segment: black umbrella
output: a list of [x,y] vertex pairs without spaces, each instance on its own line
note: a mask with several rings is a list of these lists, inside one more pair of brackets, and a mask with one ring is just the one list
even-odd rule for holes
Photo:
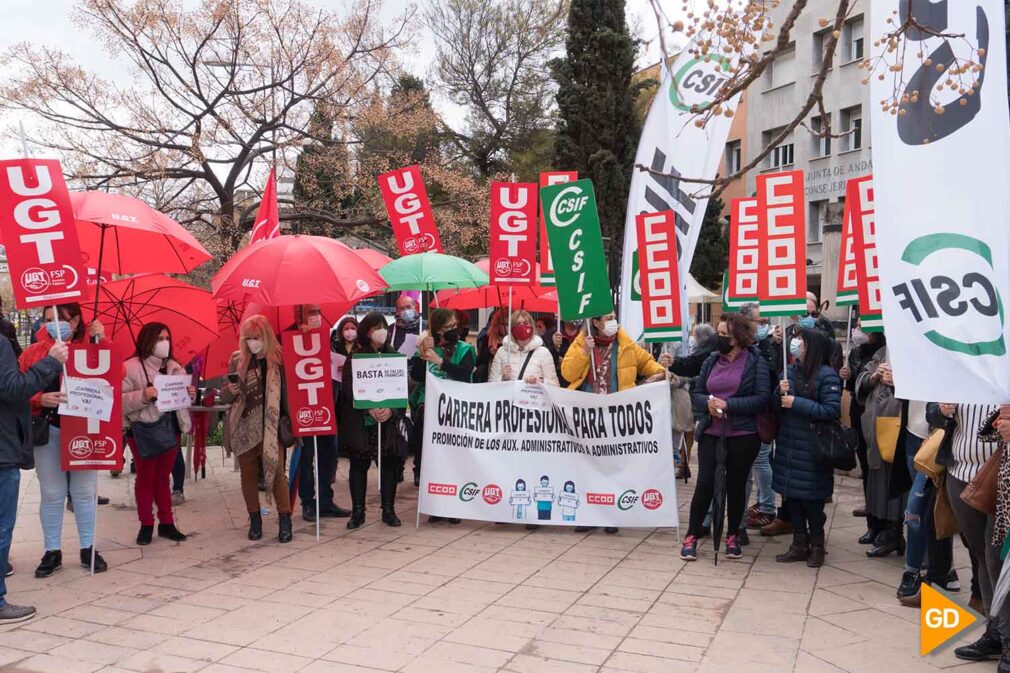
[[722,537],[726,507],[726,459],[727,455],[726,442],[726,425],[728,420],[724,411],[720,415],[722,420],[720,436],[717,442],[716,451],[716,464],[714,480],[714,488],[711,509],[712,522],[711,529],[713,538],[714,558],[715,565],[718,565],[718,554],[720,542]]

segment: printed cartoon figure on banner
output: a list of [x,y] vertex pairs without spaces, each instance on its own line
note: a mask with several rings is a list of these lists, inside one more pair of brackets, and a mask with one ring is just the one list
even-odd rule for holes
[[443,252],[442,246],[427,192],[418,165],[413,165],[378,175],[378,183],[401,255],[408,255],[425,252]]
[[305,331],[287,331],[282,334],[282,341],[287,392],[288,410],[294,435],[299,437],[336,434],[332,381],[330,376],[329,339],[323,329]]
[[86,280],[70,196],[58,161],[37,159],[0,160],[0,231],[6,252],[16,307],[23,309],[76,301],[83,297]]
[[515,285],[533,285],[536,281],[536,258],[537,208],[538,186],[532,183],[491,182],[489,266],[490,284]]
[[107,421],[70,415],[60,416],[61,466],[64,471],[89,470],[122,470],[124,464],[123,437],[122,383],[123,377],[122,356],[109,343],[72,345],[66,365],[67,377],[90,380],[101,379],[112,390],[111,411]]
[[781,172],[757,176],[758,228],[761,243],[760,253],[759,299],[763,316],[784,316],[803,314],[806,309],[807,278],[806,273],[806,224],[804,194],[804,175],[802,171]]
[[[539,250],[540,284],[544,286],[555,286],[555,278],[554,269],[546,227],[542,200],[539,205]],[[540,188],[551,185],[561,184],[578,180],[578,171],[558,171],[556,172],[541,172],[539,178],[539,184]]]
[[682,288],[679,276],[675,222],[673,211],[663,211],[652,214],[643,213],[636,218],[638,233],[639,274],[636,280],[640,283],[640,291],[644,316],[644,341],[649,342],[679,342],[683,339],[682,316]]

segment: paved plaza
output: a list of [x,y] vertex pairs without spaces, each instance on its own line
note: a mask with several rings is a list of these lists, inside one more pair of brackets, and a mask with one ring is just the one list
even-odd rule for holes
[[[624,529],[616,536],[552,528],[528,532],[522,526],[465,523],[414,526],[416,488],[402,485],[397,508],[406,525],[396,530],[379,523],[378,495],[372,472],[367,526],[350,533],[343,520],[324,519],[321,542],[314,540],[314,527],[297,517],[294,543],[277,544],[275,514],[265,517],[265,540],[249,543],[237,472],[210,448],[207,480],[187,481],[188,501],[177,510],[178,525],[192,537],[181,545],[158,539],[146,549],[135,546],[137,523],[128,478],[101,474],[100,492],[113,500],[99,510],[98,546],[110,565],[109,572],[91,578],[78,564],[73,517],[67,512],[64,534],[64,569],[46,581],[32,577],[43,548],[37,514],[39,494],[33,471],[23,473],[20,513],[11,557],[17,572],[8,582],[12,601],[37,605],[38,618],[0,632],[0,670],[75,673],[134,671],[169,673],[239,673],[245,671],[332,673],[403,671],[407,673],[509,671],[518,673],[691,672],[901,673],[964,666],[966,671],[993,671],[996,664],[963,664],[948,649],[925,658],[919,656],[919,611],[899,606],[893,592],[901,572],[900,559],[870,560],[856,541],[864,523],[849,514],[860,495],[859,480],[839,477],[834,502],[829,505],[828,564],[818,570],[773,561],[789,541],[753,536],[742,560],[712,563],[711,544],[703,542],[698,563],[681,563],[675,531]],[[958,542],[956,559],[964,588],[958,600],[967,602],[967,557]],[[346,462],[341,461],[337,487],[339,504],[347,505]],[[693,482],[678,492],[683,522]]]

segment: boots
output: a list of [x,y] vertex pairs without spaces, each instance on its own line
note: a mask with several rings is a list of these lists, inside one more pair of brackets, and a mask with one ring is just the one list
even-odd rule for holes
[[906,545],[902,530],[900,527],[891,524],[879,535],[874,546],[866,552],[866,556],[872,558],[883,558],[895,552],[900,556],[904,555]]
[[281,543],[288,543],[292,541],[293,534],[292,531],[292,516],[289,512],[288,514],[279,514],[279,526],[278,541]]
[[248,539],[254,541],[262,539],[262,516],[260,511],[258,511],[249,513],[249,524]]
[[824,564],[826,554],[825,547],[825,541],[823,535],[819,537],[812,537],[809,554],[806,563],[807,567],[818,568]]
[[796,533],[794,535],[792,544],[786,552],[776,556],[776,561],[782,563],[788,563],[806,561],[810,554],[810,547],[808,535]]
[[352,463],[348,479],[352,505],[351,516],[346,525],[348,529],[357,529],[365,522],[365,501],[367,485],[367,471],[363,475]]
[[382,482],[380,486],[382,517],[382,522],[391,527],[397,527],[401,526],[401,521],[397,516],[394,507],[397,484],[397,474],[392,470],[384,470],[382,476]]

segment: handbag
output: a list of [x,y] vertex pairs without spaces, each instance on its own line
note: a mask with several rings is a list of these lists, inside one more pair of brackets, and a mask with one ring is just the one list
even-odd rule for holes
[[858,437],[855,431],[842,425],[838,420],[831,421],[811,422],[811,428],[814,434],[813,453],[814,461],[819,465],[839,470],[848,471],[854,469],[856,465],[856,450],[858,446]]
[[933,520],[937,540],[947,539],[959,533],[959,528],[950,503],[946,487],[946,473],[943,473],[933,481],[936,487],[936,494]]
[[935,461],[941,446],[945,440],[946,432],[944,429],[940,428],[935,430],[925,439],[914,457],[914,466],[917,471],[935,480],[945,471],[945,467]]
[[756,415],[756,422],[757,430],[760,440],[764,444],[769,444],[776,440],[780,429],[780,418],[777,413],[770,411],[766,411]]
[[296,444],[297,439],[294,435],[290,417],[286,415],[279,418],[278,429],[278,440],[283,449],[289,449]]
[[44,416],[31,416],[31,425],[33,444],[35,446],[43,446],[49,444],[50,430],[49,432],[50,424],[48,418]]
[[992,516],[996,510],[996,502],[999,467],[1003,451],[1002,444],[986,461],[963,490],[960,496],[962,501],[979,511]]
[[876,442],[882,460],[887,463],[893,463],[900,433],[902,425],[900,416],[878,416],[875,418]]
[[172,417],[174,413],[164,413],[156,421],[150,422],[135,421],[130,424],[136,445],[137,452],[140,458],[149,459],[160,456],[178,447],[179,443]]

